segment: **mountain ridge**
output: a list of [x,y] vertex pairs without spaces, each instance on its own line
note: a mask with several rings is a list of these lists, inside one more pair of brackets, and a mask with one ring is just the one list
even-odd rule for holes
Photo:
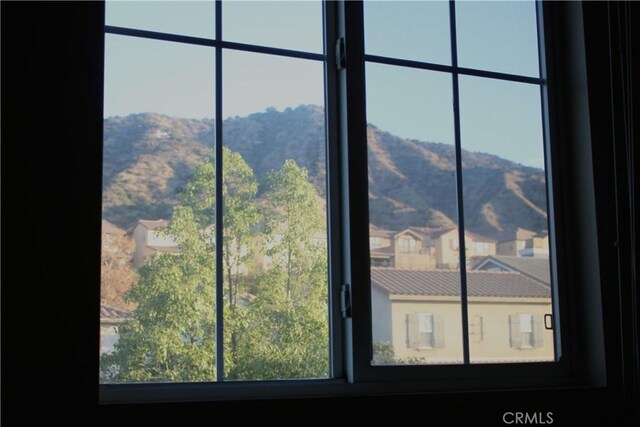
[[[103,218],[121,227],[128,228],[139,218],[169,218],[172,206],[177,203],[177,196],[196,164],[210,158],[214,145],[214,119],[182,119],[154,113],[139,113],[126,116],[109,117],[104,120]],[[411,226],[454,227],[457,214],[455,175],[455,151],[453,145],[400,138],[369,123],[367,131],[368,141],[370,222],[379,227],[396,230]],[[486,235],[519,227],[539,232],[546,230],[546,196],[543,170],[518,164],[491,154],[463,151],[462,157],[465,203],[465,223],[468,229]],[[325,196],[324,182],[326,178],[324,112],[320,106],[303,105],[280,111],[271,108],[263,112],[225,119],[223,126],[223,141],[228,148],[241,154],[254,171],[260,183],[270,171],[279,169],[288,157],[309,170],[309,177],[321,196]]]

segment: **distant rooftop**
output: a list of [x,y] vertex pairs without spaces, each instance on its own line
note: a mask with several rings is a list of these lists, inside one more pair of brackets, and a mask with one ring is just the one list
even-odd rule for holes
[[118,323],[122,322],[130,317],[130,312],[117,308],[102,304],[100,306],[100,321],[104,323]]
[[[371,274],[372,285],[377,286],[388,293],[395,295],[460,296],[460,273],[456,271],[437,270],[425,271],[416,271],[387,268],[379,268],[371,267]],[[551,296],[550,287],[516,272],[467,271],[467,287],[469,296],[482,297],[546,298]]]
[[550,273],[550,262],[548,257],[524,257],[510,256],[492,255],[480,260],[474,269],[479,269],[484,267],[490,262],[511,270],[515,270],[527,276],[546,284],[551,284]]
[[169,224],[169,221],[164,219],[154,220],[146,220],[140,219],[136,224],[136,225],[140,224],[150,230],[153,230],[165,227]]
[[104,219],[103,218],[101,225],[102,233],[109,234],[125,234],[125,231],[121,229],[112,223]]
[[518,228],[514,230],[508,230],[501,232],[497,233],[492,237],[498,242],[518,240],[526,240],[530,239],[534,237],[544,237],[533,231],[522,228]]

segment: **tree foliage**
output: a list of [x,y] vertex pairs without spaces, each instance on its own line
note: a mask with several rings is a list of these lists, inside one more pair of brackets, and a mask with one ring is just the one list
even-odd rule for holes
[[[134,250],[134,245],[131,239],[121,230],[112,225],[107,223],[107,227],[103,222],[101,257],[101,303],[122,309],[129,310],[134,308],[133,304],[125,302],[125,296],[137,278],[132,263],[132,257]],[[104,228],[111,228],[108,230]]]
[[[265,379],[322,377],[328,374],[327,264],[326,241],[320,238],[325,229],[319,197],[308,180],[307,171],[291,160],[267,177],[263,199],[258,198],[258,183],[252,170],[239,154],[225,149],[223,153],[224,162],[223,191],[224,204],[222,257],[223,261],[225,378],[230,379]],[[163,232],[172,237],[180,247],[179,254],[160,253],[138,271],[138,281],[128,294],[129,301],[137,306],[130,319],[121,327],[119,340],[113,353],[101,357],[102,381],[211,381],[216,379],[215,338],[216,325],[215,298],[216,259],[215,224],[215,162],[208,162],[197,167],[181,196],[181,203],[175,208],[168,226]]]

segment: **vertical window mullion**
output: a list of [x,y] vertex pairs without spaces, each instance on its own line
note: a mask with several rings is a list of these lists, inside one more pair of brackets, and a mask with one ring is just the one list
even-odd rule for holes
[[216,283],[216,381],[224,381],[224,310],[223,277],[223,213],[224,209],[223,192],[223,153],[222,100],[222,0],[216,0],[215,7],[215,38],[217,42],[215,49],[215,154],[215,217]]
[[552,317],[553,321],[552,327],[554,331],[554,360],[559,361],[562,354],[562,344],[560,324],[560,313],[566,312],[560,309],[560,305],[558,293],[559,283],[557,273],[556,229],[555,220],[554,188],[552,156],[550,143],[551,139],[548,82],[544,15],[542,1],[536,1],[536,14],[538,43],[539,75],[543,82],[540,86],[541,108],[543,131],[543,143],[544,165],[546,184],[546,199],[548,214],[547,218],[549,242],[549,251],[551,286],[552,313],[557,314]]
[[339,130],[338,117],[339,113],[338,98],[338,79],[336,59],[334,53],[335,43],[339,36],[337,20],[337,3],[333,1],[324,1],[322,6],[323,10],[324,53],[325,103],[326,142],[327,194],[327,214],[329,278],[329,288],[328,292],[330,336],[329,350],[330,362],[330,378],[345,377],[345,368],[343,338],[344,334],[340,302],[340,285],[342,281],[342,245],[340,216],[341,204],[340,197]]
[[465,233],[464,212],[463,189],[462,164],[461,136],[460,123],[459,82],[457,51],[456,15],[455,14],[455,0],[450,0],[451,57],[453,70],[452,74],[453,90],[454,128],[456,163],[457,210],[458,219],[459,257],[460,285],[462,328],[464,364],[470,364],[469,341],[468,308]]

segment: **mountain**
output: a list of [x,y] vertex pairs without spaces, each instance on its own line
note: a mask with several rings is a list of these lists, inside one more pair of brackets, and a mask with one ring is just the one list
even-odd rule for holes
[[[214,144],[214,120],[181,119],[150,113],[104,119],[103,218],[126,229],[141,218],[169,218],[177,196],[196,164],[210,158]],[[409,226],[453,227],[456,216],[455,153],[452,145],[404,139],[369,125],[368,134],[370,219],[375,226],[397,230]],[[472,231],[487,234],[519,227],[537,231],[547,230],[545,178],[542,170],[525,166],[488,154],[462,151],[466,226]],[[262,182],[267,173],[280,168],[286,159],[291,158],[308,169],[310,178],[321,195],[325,195],[324,113],[321,107],[305,105],[279,112],[273,109],[243,117],[225,119],[223,127],[223,141],[228,148],[241,154]]]

